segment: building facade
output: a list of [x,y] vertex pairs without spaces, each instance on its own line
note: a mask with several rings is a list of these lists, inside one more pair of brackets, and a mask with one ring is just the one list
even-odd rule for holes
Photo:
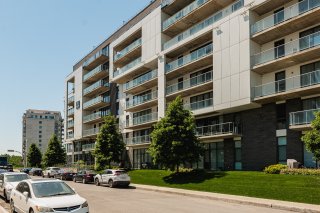
[[23,114],[22,123],[23,130],[22,135],[22,153],[25,160],[30,147],[34,143],[40,150],[43,155],[47,151],[48,143],[53,134],[57,136],[59,140],[63,141],[64,130],[64,126],[62,117],[60,112],[54,111],[41,110],[29,109]]
[[[127,146],[128,155],[132,168],[141,168],[153,164],[147,151],[153,124],[165,115],[166,105],[179,95],[183,98],[185,108],[192,111],[196,121],[197,134],[206,149],[204,156],[194,167],[215,170],[260,170],[269,164],[284,163],[289,159],[294,159],[308,167],[316,166],[311,154],[305,150],[301,137],[310,127],[310,123],[314,118],[313,112],[318,111],[320,100],[319,88],[320,78],[320,48],[319,0],[160,0],[154,1],[106,40],[95,50],[76,64],[73,72],[66,78],[66,110],[68,122],[75,124],[71,127],[66,126],[66,136],[71,135],[66,141],[70,162],[91,154],[88,150],[93,148],[96,133],[105,111],[111,106],[111,113],[119,118],[119,126]],[[110,84],[115,88],[115,92],[108,90]],[[95,88],[95,92],[90,93],[90,88]],[[92,76],[92,81],[88,81],[88,75]],[[104,97],[110,97],[107,102]],[[107,82],[107,87],[102,82]],[[75,105],[79,110],[74,110]],[[81,145],[76,144],[81,140]]]

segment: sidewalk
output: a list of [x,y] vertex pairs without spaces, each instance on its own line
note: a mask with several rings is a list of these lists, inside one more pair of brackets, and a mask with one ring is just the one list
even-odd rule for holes
[[[135,184],[130,185],[139,190],[145,190],[165,193],[172,194],[208,199],[222,201],[232,203],[242,204],[263,207],[278,209],[283,210],[296,212],[311,213],[320,213],[320,205],[316,205],[300,203],[291,202],[275,200],[257,198],[222,194],[207,192],[196,191],[180,189],[163,187],[145,185]],[[320,194],[319,197],[320,200]]]

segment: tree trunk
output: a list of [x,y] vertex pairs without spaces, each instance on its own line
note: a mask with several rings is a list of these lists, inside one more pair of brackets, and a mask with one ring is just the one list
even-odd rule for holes
[[176,168],[176,172],[179,173],[179,164],[177,164]]

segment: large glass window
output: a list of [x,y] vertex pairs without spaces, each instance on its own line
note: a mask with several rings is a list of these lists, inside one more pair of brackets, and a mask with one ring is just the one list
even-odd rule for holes
[[285,71],[283,71],[275,73],[275,91],[276,93],[280,92],[284,92],[286,89]]
[[284,8],[281,8],[275,11],[274,12],[274,23],[275,25],[284,21]]
[[282,57],[285,55],[285,40],[283,39],[278,41],[277,40],[274,44],[274,48],[275,46],[274,51],[275,59]]
[[190,102],[191,110],[195,110],[207,107],[212,105],[213,103],[212,99],[213,97],[213,92],[208,92],[203,94],[191,97],[190,98]]
[[152,160],[150,155],[147,151],[147,149],[134,149],[133,152],[133,168],[139,169],[146,168],[150,168],[152,165]]
[[235,170],[242,170],[242,148],[241,141],[235,141]]
[[300,48],[300,50],[302,50],[310,48],[316,46],[320,44],[320,26],[319,26],[312,28],[305,31],[301,32],[299,36],[300,38],[299,42]]
[[307,86],[311,86],[311,85],[320,83],[320,61],[316,62],[304,65],[300,67],[300,73],[301,75],[300,79],[301,83],[301,87]]
[[222,142],[217,142],[219,143],[214,143],[206,144],[205,147],[204,163],[204,167],[205,169],[216,170],[223,170],[224,168],[224,143]]
[[279,137],[277,138],[278,142],[278,162],[281,164],[287,164],[287,141],[286,137]]

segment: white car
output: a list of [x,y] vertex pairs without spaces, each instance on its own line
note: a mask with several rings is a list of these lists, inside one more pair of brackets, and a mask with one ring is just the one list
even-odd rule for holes
[[22,181],[13,189],[11,193],[10,204],[10,208],[11,212],[26,213],[35,213],[54,212],[63,213],[61,212],[84,213],[89,213],[89,207],[87,201],[81,197],[63,181],[54,179],[31,179]]
[[47,177],[49,178],[54,177],[54,175],[58,174],[60,170],[60,168],[56,167],[50,167],[46,168],[43,172],[43,177]]
[[106,170],[101,174],[96,175],[94,178],[95,184],[96,186],[103,185],[107,184],[109,187],[122,186],[128,187],[130,183],[131,179],[127,172],[123,170],[113,170],[109,169],[107,170]]
[[9,173],[4,173],[0,174],[0,192],[3,197],[7,203],[9,201],[11,192],[13,188],[17,186],[19,182],[23,180],[30,179],[30,178],[27,174],[18,172],[7,172]]

